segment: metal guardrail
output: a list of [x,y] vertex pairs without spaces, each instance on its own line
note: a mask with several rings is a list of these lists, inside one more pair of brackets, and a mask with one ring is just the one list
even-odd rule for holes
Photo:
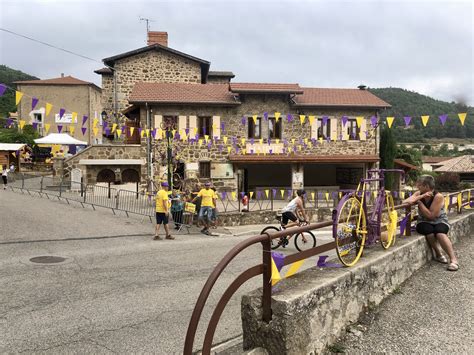
[[[262,320],[268,323],[272,319],[271,300],[272,287],[271,282],[271,240],[295,234],[323,228],[333,225],[331,220],[300,227],[287,229],[279,232],[257,235],[246,239],[234,246],[220,261],[209,276],[200,293],[192,314],[187,330],[183,352],[184,355],[192,355],[197,328],[207,300],[215,284],[229,263],[243,251],[255,244],[262,243],[262,263],[253,266],[243,272],[228,286],[215,307],[207,327],[202,349],[202,354],[206,355],[210,354],[214,335],[221,316],[227,304],[235,293],[245,282],[254,277],[262,274]],[[334,241],[300,252],[285,256],[283,265],[286,265],[335,249],[336,245]],[[461,214],[463,207],[472,205],[474,189],[447,194],[447,198],[449,198],[448,211],[455,207],[456,211]],[[412,206],[405,204],[395,206],[395,210],[404,210],[407,222],[405,230],[405,236],[410,236],[412,220],[416,218],[413,213]],[[452,201],[455,195],[457,201]],[[460,195],[460,204],[457,202]]]

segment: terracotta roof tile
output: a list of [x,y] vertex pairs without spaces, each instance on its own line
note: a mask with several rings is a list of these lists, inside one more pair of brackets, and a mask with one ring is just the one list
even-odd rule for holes
[[141,82],[136,83],[130,95],[129,102],[134,103],[144,102],[169,104],[173,103],[178,104],[210,104],[235,105],[241,103],[234,99],[234,95],[228,90],[228,84],[196,84],[174,83],[148,83]]
[[71,76],[65,76],[63,77],[40,80],[35,80],[17,81],[13,83],[17,84],[21,84],[20,85],[24,84],[33,85],[94,85],[93,83],[81,80]]
[[230,91],[237,93],[283,93],[287,94],[294,93],[299,94],[303,93],[303,91],[299,84],[291,84],[269,83],[230,83]]
[[437,172],[441,172],[464,173],[474,173],[474,155],[465,155],[447,160],[441,163],[443,165],[433,171]]
[[437,157],[426,156],[422,157],[422,162],[425,163],[438,163],[451,159],[450,157]]
[[418,170],[419,168],[415,165],[409,163],[402,159],[394,159],[394,163],[397,165],[408,168],[409,169],[414,170]]
[[113,74],[113,70],[107,67],[105,67],[94,71],[94,73],[100,74],[111,75]]
[[260,155],[250,154],[242,155],[238,154],[236,155],[230,155],[229,160],[236,163],[241,162],[243,163],[248,162],[262,163],[289,162],[323,163],[349,163],[347,162],[355,163],[378,162],[380,158],[376,155],[326,155],[328,156],[313,154],[315,155],[282,155],[278,154],[270,155]]
[[341,106],[356,107],[371,107],[378,108],[391,107],[390,105],[367,90],[353,89],[343,89],[321,88],[302,88],[304,91],[303,95],[299,95],[294,98],[296,103],[295,106],[316,106],[314,107],[326,106],[343,107]]

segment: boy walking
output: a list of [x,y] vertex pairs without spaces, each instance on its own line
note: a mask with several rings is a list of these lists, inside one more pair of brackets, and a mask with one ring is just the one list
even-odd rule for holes
[[168,192],[169,186],[167,182],[161,182],[161,188],[158,192],[156,196],[156,230],[154,240],[162,240],[163,238],[159,236],[159,231],[162,223],[166,233],[166,239],[174,240],[175,238],[170,235],[169,230],[168,224],[169,220],[169,205]]

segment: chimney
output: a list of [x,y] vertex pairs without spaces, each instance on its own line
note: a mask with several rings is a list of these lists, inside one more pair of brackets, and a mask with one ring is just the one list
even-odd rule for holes
[[64,73],[61,73],[61,78],[64,78]]
[[148,38],[147,45],[151,45],[158,44],[167,47],[168,45],[168,33],[166,32],[152,31],[148,31]]
[[367,86],[362,84],[358,86],[358,89],[361,90],[366,90]]

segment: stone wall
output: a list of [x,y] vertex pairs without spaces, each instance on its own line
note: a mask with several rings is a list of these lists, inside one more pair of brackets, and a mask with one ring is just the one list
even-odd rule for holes
[[[327,269],[311,268],[279,283],[277,292],[272,294],[272,319],[268,324],[262,321],[261,288],[242,297],[242,318],[244,349],[263,347],[271,354],[318,354],[338,338],[347,325],[356,321],[361,313],[368,307],[377,305],[417,270],[431,259],[431,254],[424,236],[415,235],[398,240],[396,246],[386,251],[378,245],[367,251],[357,265],[351,268]],[[474,212],[451,219],[452,226],[449,235],[454,242],[463,237],[471,237],[474,230]]]
[[[201,68],[199,63],[168,52],[155,50],[122,59],[117,61],[114,66],[117,84],[118,109],[121,111],[129,106],[128,98],[136,82],[142,82],[183,83],[201,83]],[[103,96],[102,101],[106,111],[112,112],[114,99],[113,92],[113,75],[102,75]]]

